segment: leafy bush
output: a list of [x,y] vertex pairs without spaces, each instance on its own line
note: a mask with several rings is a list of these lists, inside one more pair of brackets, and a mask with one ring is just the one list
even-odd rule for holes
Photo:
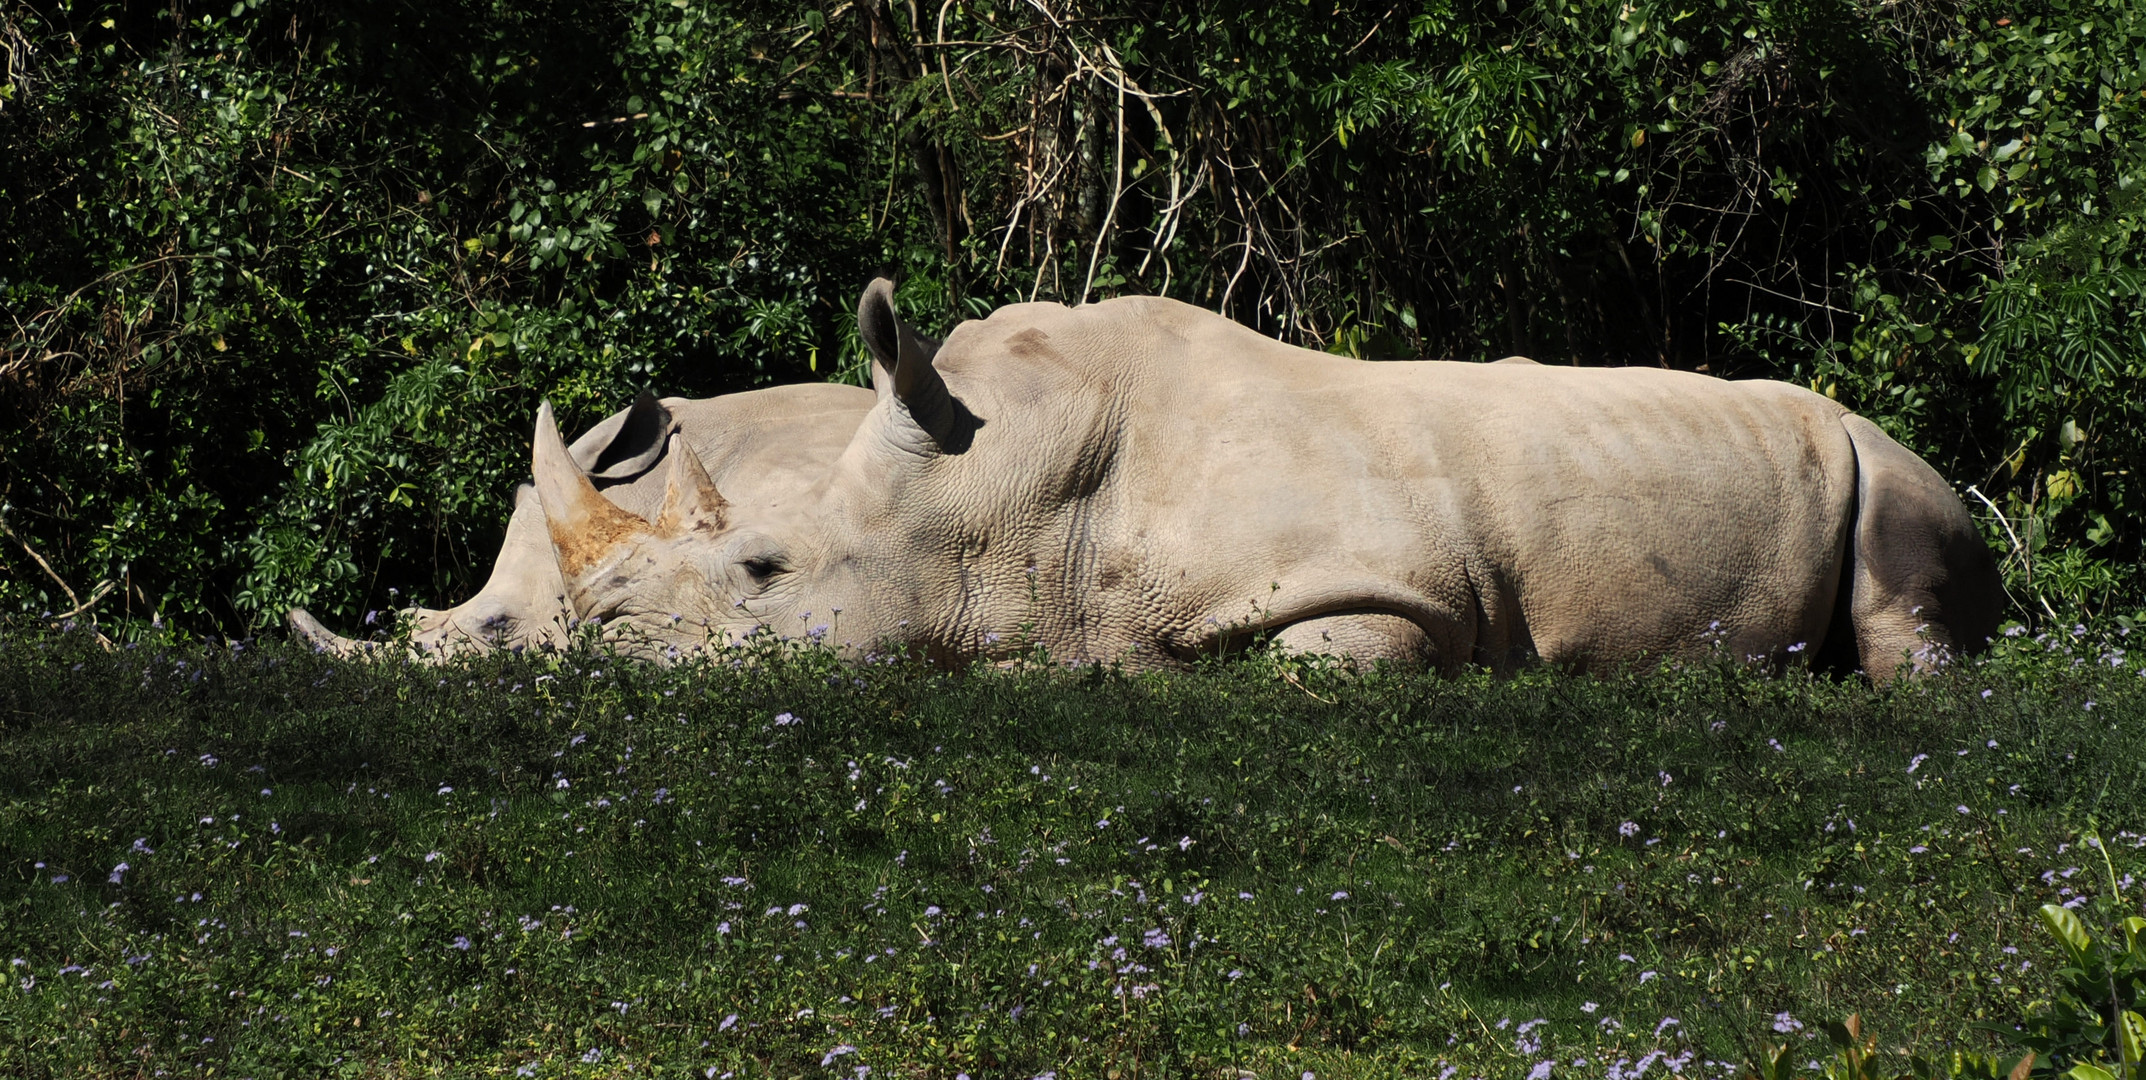
[[468,592],[489,567],[540,395],[583,424],[611,411],[642,384],[696,396],[829,372],[849,345],[839,320],[879,253],[841,208],[858,131],[815,104],[771,108],[752,78],[781,23],[754,7],[447,3],[396,7],[266,1],[203,13],[86,3],[5,8],[11,78],[0,106],[1,295],[14,318],[0,370],[9,525],[49,568],[27,561],[0,586],[17,612],[63,611],[96,587],[114,590],[103,611],[178,616],[197,629],[258,625],[299,602],[349,617],[393,586],[433,600]]
[[[2015,1058],[1960,1050],[1932,1059],[1919,1054],[1910,1055],[1899,1080],[2026,1080],[2029,1076],[2066,1078],[2070,1080],[2136,1080],[2146,1059],[2146,1019],[2135,1010],[2146,986],[2146,917],[2122,917],[2110,945],[2097,941],[2072,908],[2083,905],[2082,897],[2061,905],[2044,903],[2037,914],[2069,963],[2055,971],[2057,987],[2053,1001],[2036,1008],[2018,1024],[1985,1023],[1978,1026],[2008,1037],[2027,1052]],[[1864,1035],[1858,1015],[1826,1026],[1837,1056],[1822,1069],[1826,1080],[1880,1080],[1888,1075],[1874,1035]],[[1792,1080],[1807,1073],[1797,1065],[1795,1047],[1767,1043],[1746,1074],[1754,1080]],[[2122,890],[2099,836],[2090,836],[2087,843],[2102,854],[2110,875],[2110,898],[2121,898]]]
[[200,10],[78,1],[0,6],[0,303],[0,500],[9,532],[0,606],[19,615],[170,616],[199,631],[259,626],[296,601],[347,620],[397,590],[437,604],[469,593],[494,549],[536,399],[550,395],[571,424],[607,413],[641,386],[690,395],[859,372],[848,311],[872,272],[900,270],[905,303],[939,326],[1014,299],[1168,293],[1304,344],[1359,355],[1657,364],[1802,382],[1872,416],[1969,490],[2028,620],[2130,611],[2141,602],[2142,318],[2140,94],[2146,90],[2146,14],[2095,0],[1659,5],[1602,0],[1428,0],[1398,7],[1281,2],[1242,12],[1171,0],[925,6],[741,2],[369,5],[336,0],[252,0]]
[[2029,1018],[2017,1041],[2037,1052],[2049,1075],[2064,1075],[2073,1080],[2139,1080],[2146,1055],[2146,1019],[2140,1016],[2140,999],[2146,996],[2146,918],[2124,917],[2110,942],[2097,941],[2080,918],[2066,906],[2043,905],[2039,916],[2062,948],[2066,964],[2056,972],[2058,984],[2053,1002],[2045,1013]]

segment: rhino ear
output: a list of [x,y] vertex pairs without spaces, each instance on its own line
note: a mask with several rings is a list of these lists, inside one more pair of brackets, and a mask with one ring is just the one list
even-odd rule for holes
[[900,318],[895,304],[892,281],[884,277],[873,280],[859,301],[859,334],[873,358],[873,385],[880,401],[895,397],[918,427],[936,444],[943,446],[954,438],[960,415],[933,361],[942,342],[921,335]]
[[647,471],[662,457],[668,437],[678,427],[668,409],[645,388],[628,409],[603,421],[576,440],[568,449],[575,462],[597,479],[616,481],[629,480]]
[[570,579],[588,568],[618,544],[649,532],[648,522],[604,498],[570,454],[558,430],[549,401],[540,406],[533,443],[532,473],[552,543],[559,556],[560,570]]
[[858,316],[860,337],[872,359],[871,374],[874,389],[879,399],[884,400],[893,393],[893,376],[899,362],[901,342],[901,323],[893,296],[893,281],[880,276],[870,283],[860,298]]
[[685,442],[682,434],[673,434],[669,441],[668,453],[671,459],[664,500],[655,525],[656,535],[669,538],[694,530],[716,531],[724,528],[727,503],[720,494],[698,457]]

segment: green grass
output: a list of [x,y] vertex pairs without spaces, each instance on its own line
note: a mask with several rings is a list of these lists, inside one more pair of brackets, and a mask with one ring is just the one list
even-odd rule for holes
[[952,676],[909,665],[843,666],[818,655],[662,670],[598,655],[490,659],[444,670],[336,663],[284,646],[99,648],[68,637],[0,639],[0,1034],[0,1076],[446,1076],[1039,1077],[1523,1076],[1554,1059],[1554,1075],[1712,1075],[1785,1027],[1792,1042],[1853,1011],[1888,1045],[1989,1047],[1975,1021],[2018,1017],[2057,963],[2033,916],[2040,903],[2076,901],[2091,924],[2139,909],[2146,866],[2146,678],[2106,646],[2025,646],[1990,664],[1896,691],[1703,666],[1634,678],[1350,676],[1256,659],[1173,676],[1029,668]]

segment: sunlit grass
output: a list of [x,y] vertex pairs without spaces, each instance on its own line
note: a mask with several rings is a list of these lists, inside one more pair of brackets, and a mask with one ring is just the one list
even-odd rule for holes
[[1712,1074],[1765,1038],[1798,1040],[1853,1010],[1892,1044],[1990,1046],[1974,1022],[2017,1015],[2051,962],[2033,911],[2052,900],[2097,918],[2141,902],[2146,679],[2110,646],[2027,646],[1991,665],[1892,691],[1707,666],[1632,678],[1352,676],[1258,659],[1182,675],[1133,676],[1043,667],[953,676],[907,665],[847,667],[819,654],[662,670],[598,655],[491,659],[445,670],[337,664],[284,646],[101,650],[62,638],[0,644],[0,945],[10,966],[0,1016],[0,1072],[9,1075],[408,1075],[1005,1076],[1460,1076]]

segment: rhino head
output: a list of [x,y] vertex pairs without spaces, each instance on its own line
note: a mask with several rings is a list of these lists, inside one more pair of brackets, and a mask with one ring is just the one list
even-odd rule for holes
[[[671,456],[685,446],[707,474],[722,478],[748,506],[778,507],[800,498],[824,476],[873,400],[867,390],[831,384],[804,384],[691,400],[643,395],[628,409],[609,417],[573,441],[567,453],[605,500],[630,513],[656,513],[665,494]],[[427,660],[495,649],[563,644],[577,613],[570,605],[540,498],[532,484],[519,487],[502,547],[486,585],[466,602],[448,609],[413,608],[404,612],[410,651]],[[295,634],[318,648],[344,657],[377,651],[379,643],[353,640],[334,633],[301,609],[288,616]]]
[[[1039,598],[1030,585],[1036,561],[1014,547],[1052,488],[1022,455],[970,453],[990,425],[951,391],[933,363],[942,346],[905,325],[896,314],[891,283],[881,278],[860,301],[860,332],[874,363],[875,402],[822,485],[798,503],[774,510],[736,505],[686,456],[673,455],[664,498],[656,513],[633,514],[606,503],[564,447],[547,409],[539,414],[531,457],[536,489],[573,609],[583,618],[602,619],[608,636],[659,654],[768,631],[787,638],[818,637],[859,650],[889,643],[949,660],[989,652],[997,631],[1011,640]],[[992,401],[990,385],[978,385],[970,397]]]
[[[565,603],[565,585],[558,572],[534,490],[526,483],[519,488],[502,547],[486,585],[466,602],[447,609],[411,608],[401,612],[409,633],[407,648],[420,659],[437,660],[496,649],[563,644],[571,615]],[[381,648],[381,642],[350,639],[333,632],[303,609],[292,609],[287,617],[294,635],[321,651],[348,658],[371,654]]]

